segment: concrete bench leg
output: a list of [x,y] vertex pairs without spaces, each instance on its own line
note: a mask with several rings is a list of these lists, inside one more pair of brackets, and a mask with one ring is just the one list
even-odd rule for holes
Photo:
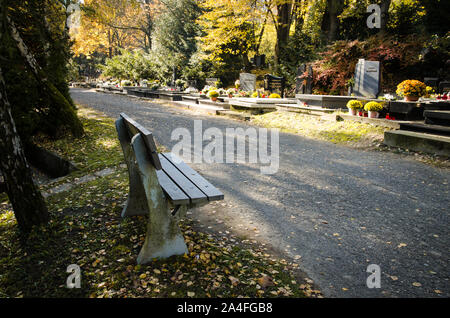
[[137,215],[148,215],[149,213],[146,195],[139,173],[138,167],[137,167],[134,153],[130,143],[131,139],[125,126],[124,120],[121,118],[115,122],[118,135],[128,169],[129,177],[129,192],[127,201],[122,213],[122,217]]
[[169,203],[162,190],[157,177],[156,171],[149,158],[142,135],[138,134],[132,139],[131,143],[136,159],[141,181],[147,198],[148,209],[150,212],[146,239],[137,259],[138,264],[142,264],[150,262],[154,258],[165,258],[174,255],[181,255],[189,252],[178,225],[177,219],[171,215],[171,211]]

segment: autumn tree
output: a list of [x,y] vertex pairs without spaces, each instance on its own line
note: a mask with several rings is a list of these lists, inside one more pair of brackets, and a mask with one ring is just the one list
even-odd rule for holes
[[154,52],[160,66],[168,71],[174,68],[180,71],[183,67],[187,65],[191,57],[197,50],[197,39],[201,34],[200,26],[195,22],[202,12],[196,1],[192,0],[161,0],[162,7],[161,12],[154,26],[154,31],[155,41]]
[[155,15],[158,14],[160,5],[158,1],[142,0],[85,0],[81,7],[82,13],[81,26],[73,36],[75,43],[73,49],[76,56],[81,54],[88,56],[95,52],[102,52],[106,54],[111,58],[114,55],[119,53],[121,49],[125,48],[129,49],[142,48],[148,52],[152,46],[152,37]]
[[244,67],[248,67],[249,63],[248,54],[255,48],[257,29],[261,27],[260,18],[265,15],[261,13],[265,5],[257,1],[247,0],[206,0],[201,5],[205,12],[198,21],[203,28],[206,34],[200,39],[201,43],[201,49],[208,54],[208,57],[212,60],[219,63],[223,60],[225,55],[242,56]]

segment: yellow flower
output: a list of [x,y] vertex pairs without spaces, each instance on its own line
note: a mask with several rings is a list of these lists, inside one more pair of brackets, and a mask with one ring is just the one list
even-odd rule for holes
[[427,91],[426,86],[425,84],[417,80],[405,80],[398,85],[396,93],[400,96],[415,96],[420,97],[426,95]]

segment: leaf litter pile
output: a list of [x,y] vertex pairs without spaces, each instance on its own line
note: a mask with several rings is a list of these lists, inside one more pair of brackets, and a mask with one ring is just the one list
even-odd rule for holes
[[[145,238],[147,217],[141,216],[122,219],[120,214],[128,192],[128,174],[122,163],[123,159],[114,126],[114,120],[86,108],[81,108],[79,112],[87,135],[77,140],[71,137],[51,142],[43,138],[36,140],[40,145],[58,153],[76,164],[80,170],[49,185],[42,185],[40,190],[45,191],[57,184],[72,182],[80,177],[108,167],[114,169],[114,173],[75,185],[65,192],[57,193],[46,198],[51,216],[50,224],[35,229],[26,237],[20,234],[11,208],[4,193],[0,198],[0,297],[303,297],[308,296],[321,297],[320,292],[312,288],[310,284],[298,281],[296,273],[297,265],[282,259],[273,258],[260,247],[235,240],[225,240],[210,234],[199,232],[194,221],[187,219],[180,220],[180,226],[188,246],[189,254],[153,261],[145,265],[136,265],[136,259]],[[81,288],[66,289],[67,267],[75,263],[81,267]]]

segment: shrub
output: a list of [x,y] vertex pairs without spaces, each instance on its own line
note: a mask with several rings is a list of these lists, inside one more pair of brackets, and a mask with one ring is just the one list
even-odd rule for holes
[[273,93],[271,94],[270,94],[269,98],[281,98],[281,96],[279,94]]
[[156,83],[155,83],[150,86],[150,90],[158,90],[160,87],[160,85]]
[[215,98],[219,97],[219,93],[215,90],[210,90],[207,95],[210,98]]
[[427,93],[425,84],[417,80],[406,80],[402,82],[397,86],[397,92],[396,90],[397,95],[402,96],[411,96],[418,97],[425,96]]
[[378,112],[382,110],[383,108],[382,104],[377,102],[373,102],[373,101],[366,104],[365,103],[364,110],[369,111]]
[[414,35],[404,37],[384,36],[373,36],[363,41],[358,40],[352,41],[337,41],[325,49],[320,58],[311,64],[314,72],[313,86],[316,93],[337,94],[346,94],[348,87],[348,81],[355,75],[355,67],[359,58],[381,62],[382,81],[381,85],[384,90],[394,92],[398,83],[409,77],[426,77],[433,73],[438,77],[445,77],[449,70],[449,66],[445,63],[449,58],[450,37],[429,37]]
[[122,79],[121,84],[122,87],[127,86],[131,86],[132,84],[130,80],[123,80]]
[[182,79],[178,79],[176,80],[175,81],[175,85],[178,87],[185,88],[187,84],[188,83],[184,80]]
[[218,92],[220,96],[225,95],[227,95],[227,90],[224,89],[224,88],[220,88],[219,87]]
[[250,97],[251,94],[249,94],[251,93],[246,91],[240,90],[238,92],[239,97]]
[[435,93],[435,91],[433,87],[427,86],[426,89],[426,96],[428,97],[433,94]]
[[238,93],[238,90],[235,88],[231,88],[227,90],[226,93],[228,95],[234,96],[234,95]]
[[359,109],[363,109],[363,105],[361,101],[357,100],[350,100],[347,104],[347,108],[351,109],[355,109],[355,110]]
[[216,91],[217,89],[217,88],[212,86],[206,85],[202,90],[203,94],[207,95],[209,91]]

